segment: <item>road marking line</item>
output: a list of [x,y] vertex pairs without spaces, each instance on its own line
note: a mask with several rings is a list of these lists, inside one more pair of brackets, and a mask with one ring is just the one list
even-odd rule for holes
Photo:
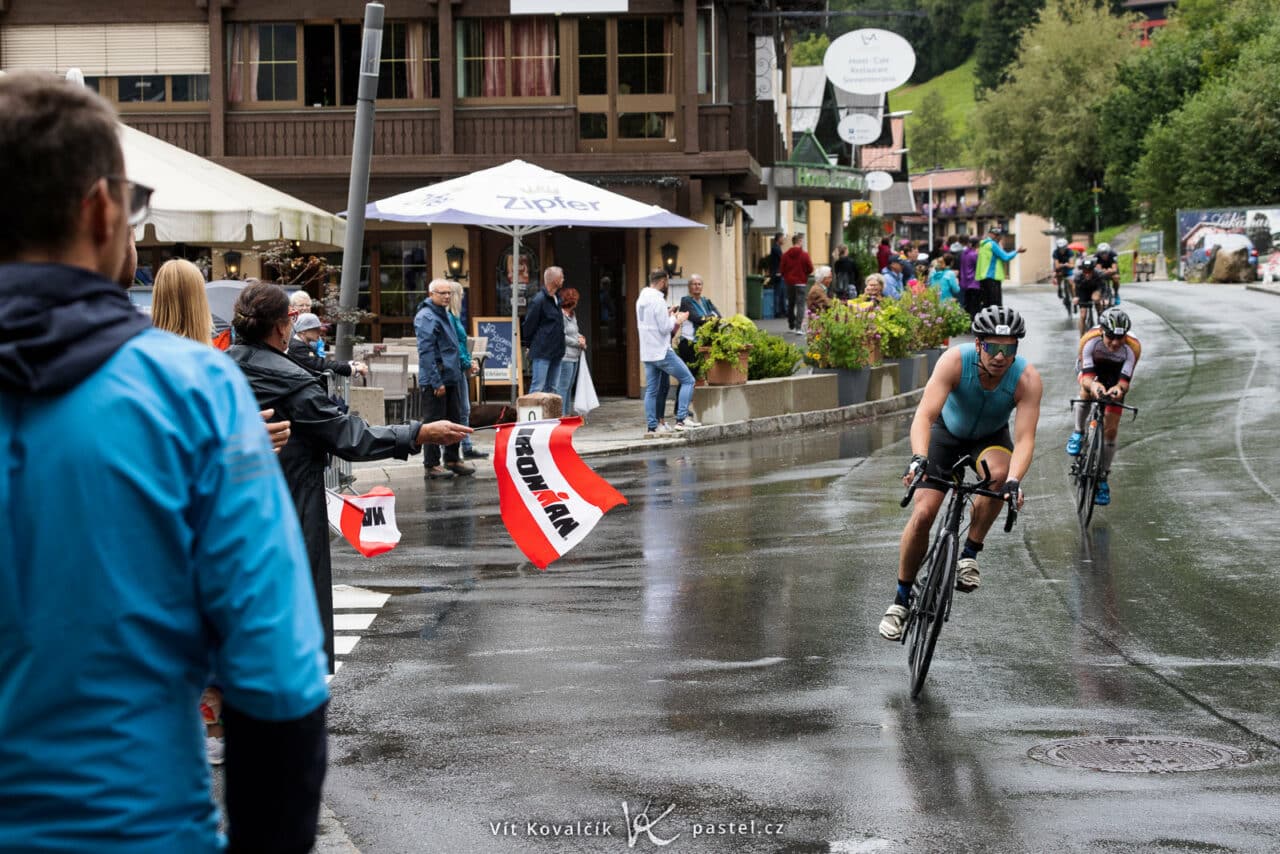
[[335,613],[334,618],[335,631],[362,631],[368,629],[377,615],[373,613]]

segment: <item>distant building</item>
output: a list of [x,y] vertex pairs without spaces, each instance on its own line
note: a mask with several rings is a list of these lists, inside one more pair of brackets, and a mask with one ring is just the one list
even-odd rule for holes
[[976,169],[947,169],[910,175],[910,188],[920,214],[901,218],[896,229],[899,236],[923,242],[929,238],[929,221],[932,214],[934,240],[947,240],[953,237],[984,236],[993,225],[1000,225],[1008,234],[1006,247],[1023,246],[1029,251],[1010,263],[1010,282],[1024,284],[1047,280],[1051,272],[1050,256],[1053,242],[1051,222],[1038,215],[997,210],[986,200],[990,179]]
[[1176,0],[1127,0],[1123,5],[1126,10],[1141,14],[1146,19],[1136,26],[1139,33],[1139,44],[1144,47],[1149,46],[1151,37],[1154,31],[1167,24],[1168,14],[1171,8],[1176,5]]

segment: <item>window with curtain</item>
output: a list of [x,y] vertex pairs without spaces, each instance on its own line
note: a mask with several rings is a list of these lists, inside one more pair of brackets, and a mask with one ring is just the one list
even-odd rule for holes
[[377,98],[381,100],[416,100],[437,98],[439,90],[439,66],[438,33],[435,22],[390,22],[385,27]]
[[275,101],[298,102],[298,82],[297,28],[295,24],[262,24],[242,23],[228,25],[227,50],[228,87],[227,100],[231,104]]
[[496,18],[459,19],[457,30],[457,64],[458,96],[463,98],[476,97],[486,98],[513,97],[521,98],[554,97],[559,95],[559,73],[558,24],[553,16],[518,16],[510,19]]
[[[361,26],[353,23],[297,24],[266,24],[240,23],[227,26],[227,101],[232,104],[267,102],[298,102],[300,79],[304,88],[304,103],[325,106],[353,106],[358,91]],[[377,98],[388,101],[432,99],[439,96],[439,52],[438,33],[435,22],[390,21],[385,24]],[[199,100],[186,93],[202,93],[207,100],[207,80],[175,79],[172,85],[173,100]],[[303,31],[303,49],[299,56],[298,32]]]

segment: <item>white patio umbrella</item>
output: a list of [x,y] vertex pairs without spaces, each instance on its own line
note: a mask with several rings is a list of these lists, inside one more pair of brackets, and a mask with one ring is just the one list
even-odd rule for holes
[[136,236],[142,239],[146,224],[153,225],[157,241],[182,242],[203,245],[245,243],[251,225],[254,240],[288,239],[341,247],[345,238],[346,222],[329,212],[136,129],[121,125],[120,132],[128,178],[154,188],[149,216],[136,228]]
[[[513,240],[512,269],[518,271],[521,239],[525,235],[560,226],[632,228],[705,228],[702,224],[667,211],[520,160],[514,161],[367,204],[365,218],[405,222],[475,225],[510,235]],[[518,348],[518,304],[513,280],[511,305],[513,354]],[[517,384],[513,377],[512,396],[514,401]]]

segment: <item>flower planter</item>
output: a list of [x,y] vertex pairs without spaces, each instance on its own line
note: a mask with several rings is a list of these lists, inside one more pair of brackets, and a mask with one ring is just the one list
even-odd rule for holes
[[[737,363],[718,360],[711,363],[706,372],[706,380],[708,385],[714,386],[741,385],[746,383],[748,378],[748,370],[749,348],[745,348],[739,352]],[[704,355],[709,352],[709,348],[700,348]]]
[[931,376],[942,354],[946,352],[946,348],[926,348],[923,352],[926,357],[927,363],[926,379]]
[[871,372],[871,368],[853,369],[829,368],[813,368],[813,374],[831,374],[836,376],[838,405],[841,407],[866,402]]
[[927,360],[923,354],[918,354],[899,359],[885,359],[886,363],[897,364],[899,373],[899,393],[905,393],[922,387],[927,379]]

